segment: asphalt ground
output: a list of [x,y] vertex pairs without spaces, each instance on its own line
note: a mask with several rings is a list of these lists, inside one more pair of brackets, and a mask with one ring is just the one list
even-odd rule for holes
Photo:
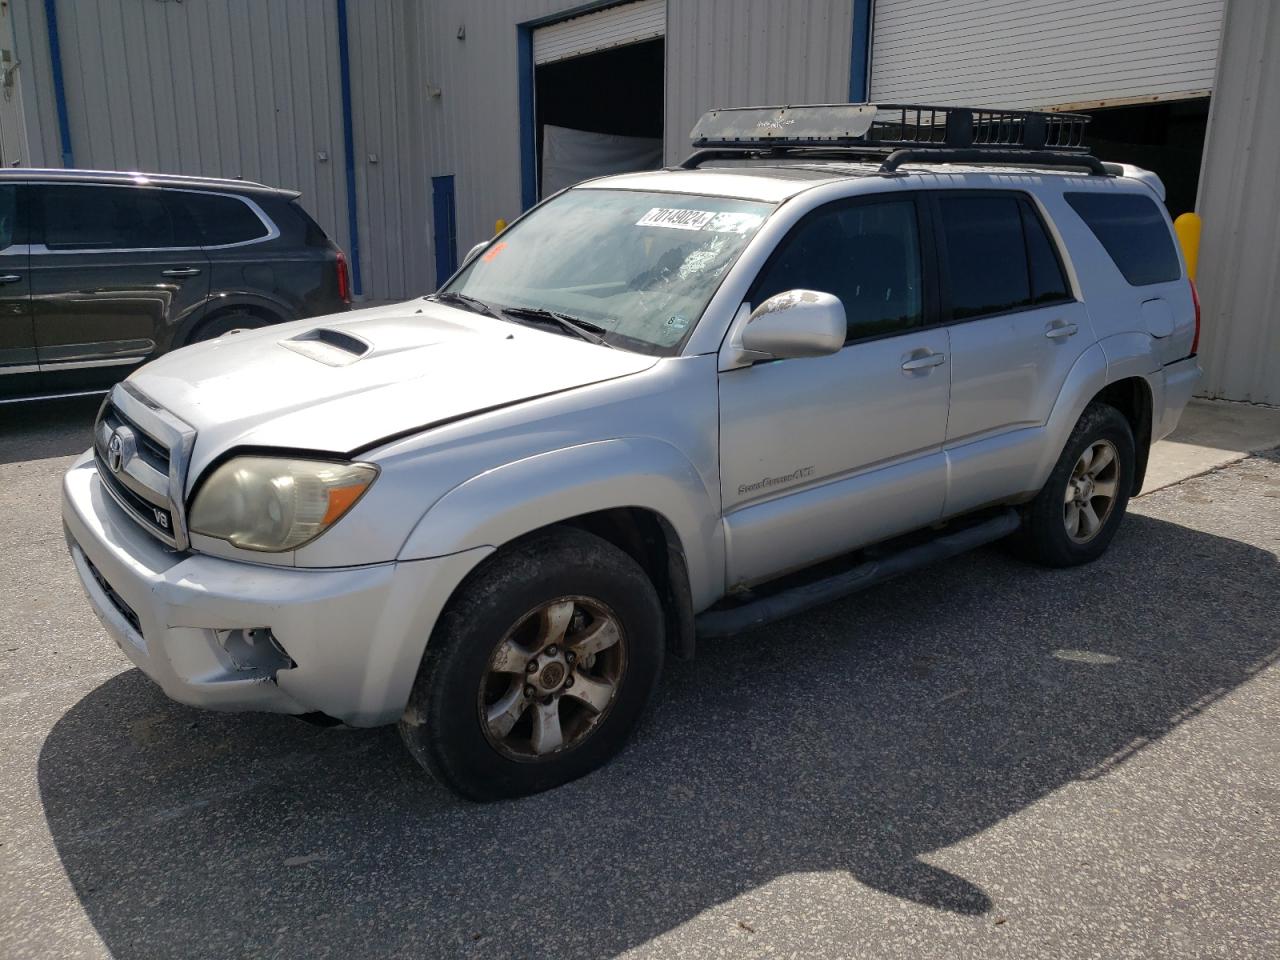
[[671,664],[634,743],[608,768],[564,788],[526,800],[473,806],[442,790],[406,756],[394,730],[317,729],[281,716],[207,714],[172,703],[124,659],[93,618],[67,559],[58,517],[58,481],[72,455],[87,444],[93,401],[0,409],[0,950],[3,958],[480,957],[1241,958],[1280,955],[1280,460],[1254,457],[1137,500],[1108,556],[1087,568],[1052,572],[1025,566],[993,547],[751,635],[702,644],[695,662]]

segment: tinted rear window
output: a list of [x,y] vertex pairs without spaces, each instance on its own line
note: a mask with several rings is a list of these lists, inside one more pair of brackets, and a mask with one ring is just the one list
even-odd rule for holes
[[171,247],[175,245],[172,223],[159,189],[109,186],[49,185],[38,188],[44,227],[44,242],[50,250],[68,249],[101,250]]
[[1091,193],[1065,193],[1066,200],[1089,227],[1111,257],[1129,284],[1139,286],[1181,279],[1181,269],[1168,227],[1153,199],[1131,194]]
[[952,315],[956,320],[1004,312],[1028,305],[1032,300],[1021,216],[1017,196],[981,195],[948,195],[938,199],[943,241],[949,266]]
[[269,230],[260,217],[241,199],[234,196],[176,191],[172,195],[179,212],[176,216],[185,220],[180,231],[199,237],[204,246],[216,246],[253,241],[268,236]]

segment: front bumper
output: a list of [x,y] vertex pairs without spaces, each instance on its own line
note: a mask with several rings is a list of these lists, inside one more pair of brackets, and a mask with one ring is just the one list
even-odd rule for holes
[[[71,556],[94,611],[123,652],[173,699],[200,707],[222,710],[252,710],[293,714],[320,712],[360,727],[392,722],[402,713],[434,622],[457,584],[490,550],[483,548],[441,558],[336,569],[297,569],[239,562],[168,549],[140,528],[106,493],[91,454],[84,455],[64,478],[62,513]],[[240,631],[270,632],[285,654],[250,664],[234,644]]]

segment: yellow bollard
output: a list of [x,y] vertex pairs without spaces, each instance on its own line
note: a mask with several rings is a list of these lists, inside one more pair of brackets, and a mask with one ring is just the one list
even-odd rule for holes
[[1189,277],[1195,281],[1197,271],[1202,223],[1201,217],[1193,211],[1179,215],[1173,222],[1186,263]]
[[503,218],[499,218],[495,221],[494,234],[496,236],[502,233],[507,228],[507,221]]

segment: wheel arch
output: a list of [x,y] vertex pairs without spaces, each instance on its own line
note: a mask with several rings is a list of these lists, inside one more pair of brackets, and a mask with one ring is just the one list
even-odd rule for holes
[[256,298],[247,298],[231,299],[218,298],[208,304],[203,312],[187,324],[180,337],[176,338],[175,346],[184,346],[193,342],[201,329],[208,324],[230,313],[244,312],[264,320],[269,325],[288,321],[290,317],[288,311],[281,305]]
[[1094,395],[1090,402],[1102,402],[1118,410],[1128,422],[1134,437],[1135,459],[1135,469],[1130,494],[1135,497],[1142,488],[1148,463],[1151,444],[1153,412],[1153,396],[1151,387],[1146,378],[1141,376],[1130,376],[1109,383]]

